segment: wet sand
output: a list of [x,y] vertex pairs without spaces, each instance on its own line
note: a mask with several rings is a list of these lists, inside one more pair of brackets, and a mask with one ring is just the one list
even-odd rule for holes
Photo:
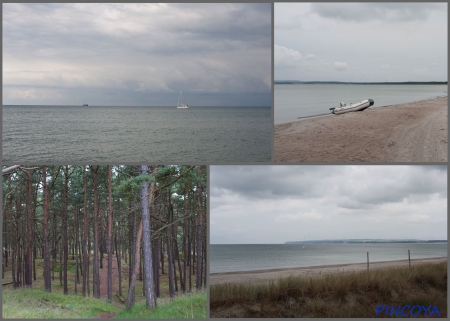
[[274,162],[447,162],[448,144],[448,130],[447,126],[448,108],[448,97],[441,97],[433,99],[377,108],[370,108],[361,112],[352,112],[340,115],[335,115],[275,125],[274,134]]
[[[243,282],[252,283],[261,283],[291,276],[316,276],[331,273],[338,273],[360,271],[367,269],[367,263],[356,263],[352,264],[329,265],[321,266],[316,266],[300,268],[276,269],[268,270],[222,273],[210,274],[210,285],[225,283],[239,283]],[[374,262],[369,264],[369,270],[392,267],[408,266],[408,260],[398,260],[394,261]],[[440,257],[438,258],[416,259],[411,259],[411,265],[414,265],[426,263],[438,263],[447,261],[447,257]]]

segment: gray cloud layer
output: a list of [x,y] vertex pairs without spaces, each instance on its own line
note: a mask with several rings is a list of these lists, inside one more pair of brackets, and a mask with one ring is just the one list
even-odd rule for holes
[[275,19],[275,80],[289,79],[310,80],[329,80],[362,82],[369,81],[447,81],[447,3],[276,3],[274,15]]
[[432,12],[436,10],[442,10],[443,6],[437,3],[416,3],[412,4],[404,3],[347,3],[343,4],[335,3],[328,3],[324,5],[317,3],[311,3],[311,13],[315,13],[322,17],[346,21],[365,21],[376,20],[393,23],[398,23],[410,21],[414,21],[427,20]]
[[330,166],[211,166],[211,243],[282,243],[289,240],[348,238],[414,238],[425,239],[446,238],[447,214],[447,166]]
[[[105,92],[118,92],[129,100],[135,92],[138,99],[127,104],[149,104],[148,98],[177,100],[179,89],[200,100],[203,94],[228,94],[228,100],[242,100],[242,95],[259,96],[259,100],[270,103],[270,80],[271,13],[270,4],[3,4],[3,57],[4,103],[25,102],[36,103],[44,101],[66,101],[83,94],[102,96],[100,100],[108,101]],[[202,99],[198,105],[209,99]]]

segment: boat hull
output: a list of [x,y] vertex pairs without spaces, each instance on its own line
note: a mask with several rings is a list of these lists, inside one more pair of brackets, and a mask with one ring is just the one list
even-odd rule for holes
[[335,115],[356,111],[360,111],[364,110],[368,108],[374,104],[374,102],[372,99],[368,99],[360,102],[340,107],[336,108],[331,112],[335,114],[337,114]]

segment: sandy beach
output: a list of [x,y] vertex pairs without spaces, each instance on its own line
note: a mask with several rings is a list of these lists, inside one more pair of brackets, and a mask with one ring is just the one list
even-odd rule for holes
[[274,134],[274,162],[446,162],[448,150],[448,130],[447,126],[448,108],[448,96],[433,99],[389,106],[376,108],[370,108],[362,112],[352,112],[345,114],[328,116],[275,125]]
[[[355,263],[353,264],[329,265],[298,268],[278,269],[254,271],[222,273],[210,274],[210,285],[225,283],[238,283],[242,282],[259,283],[291,276],[314,276],[332,273],[337,273],[367,270],[367,263]],[[399,260],[395,261],[374,262],[369,264],[369,270],[375,269],[404,266],[408,266],[408,260]],[[415,259],[411,259],[411,265],[414,265],[426,263],[438,263],[447,261],[447,257],[441,257],[439,258]]]

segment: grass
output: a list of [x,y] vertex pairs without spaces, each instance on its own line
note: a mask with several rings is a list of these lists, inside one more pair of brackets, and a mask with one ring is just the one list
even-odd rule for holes
[[223,284],[211,286],[211,317],[361,317],[375,317],[375,310],[377,305],[395,306],[399,305],[410,305],[437,306],[442,317],[447,315],[447,262],[436,264],[426,264],[414,266],[410,268],[391,268],[360,272],[333,274],[309,278],[305,277],[291,277],[270,282],[266,284]]
[[3,318],[16,318],[23,319],[27,318],[50,319],[76,319],[93,318],[106,315],[117,318],[131,318],[135,319],[152,318],[162,319],[163,318],[195,318],[197,319],[206,317],[206,294],[202,293],[180,296],[171,301],[170,299],[158,299],[157,308],[152,310],[146,308],[145,302],[138,303],[132,309],[128,310],[114,306],[106,301],[93,298],[84,298],[79,295],[66,295],[55,293],[50,293],[40,290],[32,289],[3,290]]
[[[69,260],[68,265],[68,295],[63,295],[63,288],[59,280],[59,266],[54,267],[54,274],[55,278],[52,282],[52,293],[44,292],[43,267],[43,259],[36,259],[36,273],[37,279],[33,280],[32,289],[13,289],[12,284],[3,286],[3,318],[38,318],[42,319],[51,318],[61,319],[66,318],[76,319],[97,317],[102,314],[111,316],[116,314],[121,318],[184,318],[183,314],[188,317],[206,318],[206,293],[181,295],[171,302],[169,298],[167,263],[165,267],[165,274],[160,274],[160,284],[161,296],[158,300],[158,307],[153,312],[145,307],[145,298],[142,294],[142,281],[137,280],[135,288],[135,307],[130,311],[126,311],[122,302],[113,294],[113,304],[109,304],[104,299],[86,298],[81,297],[82,284],[78,284],[77,294],[75,294],[74,284],[75,276],[75,260]],[[128,292],[128,265],[122,263],[122,297],[126,299]],[[5,276],[3,283],[12,282],[11,269],[10,263],[5,270]],[[91,296],[92,294],[92,263],[90,268]],[[193,283],[195,292],[195,276],[193,276]],[[118,289],[118,278],[115,283]]]
[[56,319],[69,318],[73,319],[84,318],[92,318],[104,313],[114,313],[119,311],[119,309],[103,300],[92,298],[84,298],[80,295],[65,295],[58,293],[49,293],[41,290],[33,289],[18,289],[14,290],[3,290],[2,294],[3,304],[3,318],[23,318]]
[[158,300],[156,309],[152,310],[147,309],[144,303],[136,304],[131,310],[123,310],[114,317],[117,318],[126,318],[139,319],[154,318],[158,319],[175,318],[179,319],[183,318],[194,319],[206,318],[206,293],[200,293],[198,294],[194,294],[177,297],[172,302],[168,299]]

